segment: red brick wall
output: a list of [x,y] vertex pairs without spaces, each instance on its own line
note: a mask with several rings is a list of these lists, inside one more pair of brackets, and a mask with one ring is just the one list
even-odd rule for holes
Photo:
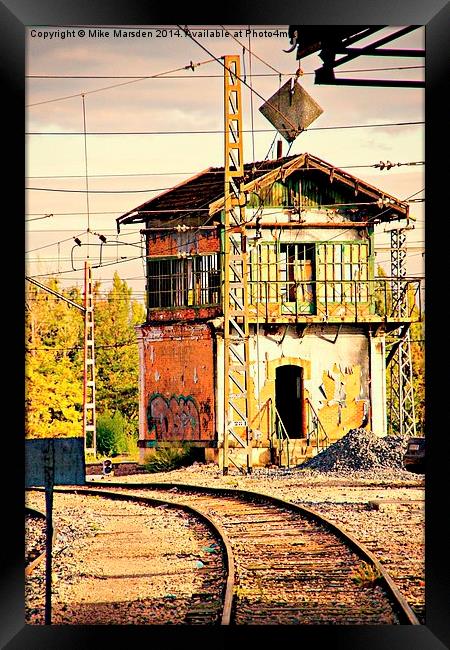
[[215,440],[213,341],[210,328],[205,324],[176,323],[176,324],[147,325],[142,327],[144,351],[144,394],[146,418],[145,440],[166,442],[186,440],[206,443]]
[[222,314],[222,307],[181,307],[177,309],[154,309],[148,310],[148,320],[161,322],[168,321],[182,321],[201,319],[212,319]]
[[178,253],[184,253],[192,255],[220,252],[220,241],[218,237],[217,229],[205,230],[200,230],[196,231],[194,228],[183,232],[165,231],[156,230],[147,234],[147,247],[148,255],[155,257],[160,257],[177,256]]

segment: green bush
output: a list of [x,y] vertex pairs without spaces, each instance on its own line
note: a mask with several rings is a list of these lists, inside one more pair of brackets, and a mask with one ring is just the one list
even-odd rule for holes
[[98,415],[96,425],[97,449],[97,453],[101,455],[112,456],[116,456],[123,453],[128,453],[133,443],[133,437],[129,433],[130,427],[125,417],[117,410],[113,415],[109,412]]
[[148,460],[144,466],[147,471],[151,473],[171,471],[180,467],[190,465],[195,459],[195,450],[187,443],[179,443],[181,444],[164,447],[156,448],[154,455]]

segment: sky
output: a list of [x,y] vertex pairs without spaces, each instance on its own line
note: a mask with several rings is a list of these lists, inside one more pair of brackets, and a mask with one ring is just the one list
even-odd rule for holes
[[[242,85],[244,144],[244,162],[258,161],[277,155],[270,148],[277,132],[258,109],[287,79],[294,77],[299,66],[294,53],[282,52],[290,47],[286,26],[188,26],[194,32],[202,31],[194,43],[174,26],[137,26],[132,36],[129,29],[99,25],[88,27],[50,27],[27,28],[26,89],[26,252],[27,274],[45,283],[49,276],[58,274],[62,286],[82,285],[83,267],[87,254],[93,267],[99,264],[99,233],[108,239],[102,250],[102,267],[93,269],[93,276],[107,291],[115,271],[132,286],[134,298],[143,299],[145,284],[143,259],[139,259],[142,224],[124,226],[117,238],[115,218],[209,166],[223,166],[223,67],[213,58],[229,54],[240,54],[242,75],[255,92]],[[424,163],[424,123],[398,126],[365,126],[424,121],[424,89],[315,85],[313,72],[322,64],[316,54],[302,60],[299,82],[324,111],[293,143],[289,155],[309,152],[400,199],[424,199],[424,164],[403,164],[386,171],[372,167],[381,161],[396,163]],[[340,76],[357,78],[424,79],[423,58],[360,57],[337,69]],[[407,276],[424,276],[424,201],[410,203],[410,212],[416,227],[407,233]],[[377,226],[377,261],[389,271],[389,234],[384,232],[385,226]],[[386,47],[424,49],[424,28],[420,28]],[[166,133],[170,131],[219,131],[215,133]],[[164,78],[138,79],[163,72]],[[392,70],[356,72],[375,68],[395,68]],[[84,246],[77,247],[73,237],[78,237]],[[225,28],[237,39],[223,35]],[[283,156],[289,147],[283,139]],[[421,66],[414,69],[397,69],[406,66]],[[380,36],[397,28],[388,27]],[[325,128],[359,126],[366,128]],[[136,134],[117,134],[118,130]]]

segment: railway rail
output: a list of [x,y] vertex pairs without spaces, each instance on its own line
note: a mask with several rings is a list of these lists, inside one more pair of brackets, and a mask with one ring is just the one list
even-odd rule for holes
[[[25,558],[25,575],[29,576],[34,570],[44,559],[46,554],[45,547],[45,539],[46,517],[44,513],[33,508],[25,507],[25,526],[26,534],[34,539],[28,545],[28,551]],[[52,541],[56,540],[57,531],[54,527]]]
[[211,488],[190,485],[163,483],[136,484],[109,482],[95,487],[59,488],[55,491],[99,496],[182,509],[192,514],[210,528],[219,542],[226,571],[219,614],[217,601],[210,602],[200,594],[192,599],[193,605],[184,623],[236,625],[247,624],[364,624],[371,625],[390,624],[421,624],[390,576],[372,553],[339,526],[309,508],[265,494],[233,488]]

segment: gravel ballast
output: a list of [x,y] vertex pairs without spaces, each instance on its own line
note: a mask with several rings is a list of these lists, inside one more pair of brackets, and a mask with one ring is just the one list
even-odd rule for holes
[[[318,466],[300,466],[287,469],[273,468],[254,468],[252,475],[243,475],[233,468],[226,477],[217,465],[200,463],[169,472],[152,474],[142,473],[121,477],[88,478],[92,486],[117,482],[125,483],[131,488],[138,483],[174,483],[220,487],[232,487],[263,492],[314,508],[342,526],[370,549],[390,573],[422,623],[425,619],[424,522],[424,476],[409,473],[399,465],[397,441],[391,439],[392,449],[381,441],[384,462],[374,461],[372,455],[361,449],[362,443],[373,452],[373,438],[358,430],[348,435],[343,444],[332,447],[313,459]],[[165,563],[166,583],[161,575],[149,578],[143,594],[127,599],[136,605],[122,607],[125,598],[109,602],[107,597],[100,607],[76,607],[80,594],[74,596],[72,580],[86,587],[86,550],[103,525],[113,518],[102,515],[107,501],[101,500],[101,510],[95,515],[87,515],[85,497],[72,495],[57,495],[57,499],[68,499],[57,518],[59,535],[55,548],[55,602],[59,608],[56,621],[59,625],[87,623],[85,612],[89,611],[90,623],[153,624],[183,622],[175,614],[177,604],[182,606],[182,600],[173,602],[170,576],[177,576],[181,593],[187,594],[200,589],[192,581],[201,575],[194,562],[202,561],[201,548],[208,545],[207,540],[198,541],[186,566],[189,570],[181,572],[176,553],[191,553],[187,536],[191,535],[189,522],[184,521],[180,532],[180,518],[167,515],[167,508],[155,509],[154,527],[150,532],[151,544]],[[43,566],[37,568],[27,586],[27,623],[43,624],[44,570]],[[344,444],[358,448],[366,468],[345,466],[338,458]],[[43,494],[27,493],[27,506],[43,508]],[[132,580],[121,567],[120,588],[133,589]],[[110,505],[117,511],[120,503],[114,502]],[[97,556],[97,571],[101,565]]]

